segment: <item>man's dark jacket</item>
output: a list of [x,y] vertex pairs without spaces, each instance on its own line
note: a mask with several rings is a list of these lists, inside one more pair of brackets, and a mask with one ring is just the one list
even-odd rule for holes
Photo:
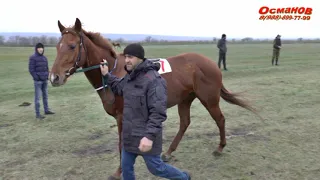
[[222,53],[223,54],[227,52],[226,39],[224,38],[222,38],[218,41],[217,46],[219,49],[219,53]]
[[[35,46],[35,53],[29,57],[29,72],[32,76],[34,81],[44,81],[48,80],[49,72],[48,67],[48,63],[47,59],[43,54],[39,54]],[[44,54],[44,51],[43,52]]]
[[277,46],[281,46],[281,39],[279,38],[275,38],[273,44],[273,48],[278,50],[281,49]]
[[[150,61],[149,60],[145,60],[137,66],[132,72],[128,72],[125,77],[119,78],[109,73],[104,76],[104,80],[111,88],[114,93],[123,97],[124,101],[122,132],[122,142],[125,150],[129,152],[140,154],[157,155],[161,154],[162,150],[162,124],[167,118],[166,112],[167,110],[167,88],[166,81],[158,74],[159,67]],[[145,137],[153,141],[153,148],[148,152],[143,153],[139,149],[140,140]]]

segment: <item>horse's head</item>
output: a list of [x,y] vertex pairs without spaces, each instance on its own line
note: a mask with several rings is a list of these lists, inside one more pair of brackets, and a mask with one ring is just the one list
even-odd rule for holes
[[57,54],[56,58],[52,67],[50,74],[50,81],[53,86],[59,86],[65,84],[67,78],[75,72],[77,68],[82,67],[86,63],[87,59],[86,49],[83,41],[84,35],[82,29],[81,21],[77,18],[73,27],[69,28],[64,27],[58,20],[58,26],[60,30],[62,36],[60,40],[56,46]]

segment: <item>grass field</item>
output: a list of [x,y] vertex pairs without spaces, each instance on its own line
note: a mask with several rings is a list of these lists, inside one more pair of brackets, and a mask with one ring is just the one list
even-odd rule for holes
[[[280,67],[271,66],[272,45],[247,45],[229,45],[227,57],[228,72],[222,71],[224,84],[232,91],[247,91],[246,95],[260,110],[263,121],[251,113],[237,106],[231,105],[221,99],[221,107],[226,119],[226,131],[229,138],[222,157],[214,157],[212,153],[219,143],[218,128],[202,105],[196,100],[192,105],[191,116],[191,124],[177,150],[174,154],[177,160],[173,164],[182,169],[188,169],[193,175],[193,180],[220,180],[224,179],[253,180],[300,180],[304,179],[313,180],[320,179],[320,119],[320,82],[320,44],[284,44],[280,56]],[[37,180],[48,179],[56,180],[61,179],[86,179],[103,180],[113,173],[119,164],[119,155],[117,151],[117,131],[115,120],[104,112],[100,99],[83,74],[77,74],[68,81],[66,85],[58,88],[49,87],[49,105],[56,114],[48,117],[43,121],[37,121],[35,117],[33,100],[34,94],[33,83],[28,71],[28,57],[33,52],[33,48],[7,48],[0,48],[0,175],[1,179]],[[165,57],[184,52],[197,52],[208,56],[216,62],[218,54],[215,45],[199,45],[179,46],[145,46],[148,57]],[[177,106],[168,110],[168,119],[165,123],[164,135],[165,141],[163,150],[166,150],[179,128]],[[138,157],[136,165],[136,176],[138,180],[157,179],[149,173],[141,157]],[[50,61],[50,68],[53,63],[56,53],[54,48],[49,48],[44,50]],[[18,107],[24,101],[31,102],[31,106]]]

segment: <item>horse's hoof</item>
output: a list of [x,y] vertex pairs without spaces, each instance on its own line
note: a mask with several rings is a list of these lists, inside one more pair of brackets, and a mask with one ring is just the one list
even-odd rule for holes
[[223,153],[217,150],[215,150],[212,154],[216,157],[223,155],[221,154]]
[[174,156],[170,155],[163,154],[162,153],[161,158],[164,162],[168,162],[172,160],[173,160]]
[[123,178],[119,177],[116,177],[112,175],[113,176],[109,176],[108,179],[109,180],[121,180]]

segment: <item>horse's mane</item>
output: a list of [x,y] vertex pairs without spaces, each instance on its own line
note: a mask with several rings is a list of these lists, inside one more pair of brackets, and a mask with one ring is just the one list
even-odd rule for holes
[[117,54],[113,48],[113,45],[105,38],[99,33],[90,32],[88,31],[82,30],[85,35],[96,45],[100,47],[105,50],[110,51],[111,55],[113,58],[117,58]]

